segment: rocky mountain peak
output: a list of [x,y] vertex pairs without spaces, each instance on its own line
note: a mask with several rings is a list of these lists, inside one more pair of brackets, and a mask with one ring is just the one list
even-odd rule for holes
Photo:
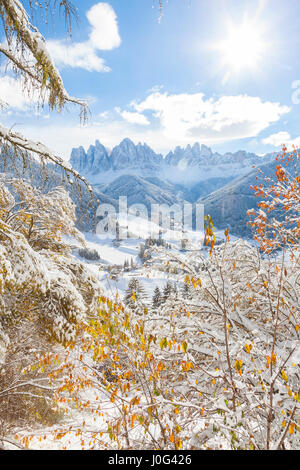
[[161,177],[174,182],[187,181],[203,181],[208,178],[219,177],[225,178],[238,176],[256,164],[267,163],[273,157],[267,156],[263,159],[255,155],[241,150],[234,153],[228,152],[222,155],[213,151],[207,145],[196,143],[192,145],[188,144],[185,148],[178,146],[165,157],[156,153],[145,143],[140,142],[136,145],[130,138],[124,138],[120,144],[114,147],[110,155],[104,145],[98,139],[86,152],[82,146],[72,150],[71,161],[72,167],[87,177],[93,176],[92,180],[97,181],[101,178],[105,182],[107,172],[111,172],[109,178],[117,177],[123,174],[134,174],[145,177]]

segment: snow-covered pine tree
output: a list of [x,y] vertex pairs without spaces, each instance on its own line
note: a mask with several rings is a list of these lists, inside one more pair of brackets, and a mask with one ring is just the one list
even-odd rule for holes
[[162,302],[162,297],[161,292],[158,286],[156,286],[154,290],[152,301],[152,306],[154,310],[160,307],[160,306]]
[[165,303],[170,297],[173,291],[173,287],[171,282],[169,281],[168,281],[165,286],[163,290],[162,301]]
[[125,292],[124,301],[126,306],[131,309],[135,311],[137,310],[142,311],[144,311],[145,305],[147,298],[144,288],[140,281],[136,278],[134,278],[129,281],[127,288]]
[[181,295],[183,299],[187,299],[190,298],[191,292],[190,286],[186,283],[185,283],[182,288],[181,291]]
[[142,242],[142,244],[140,244],[140,248],[139,253],[138,255],[142,262],[144,261],[145,253],[145,246]]

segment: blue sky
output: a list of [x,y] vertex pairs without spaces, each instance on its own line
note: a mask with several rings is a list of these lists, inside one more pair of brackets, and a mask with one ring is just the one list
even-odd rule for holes
[[137,142],[146,142],[157,151],[164,153],[177,145],[185,145],[199,141],[221,152],[243,149],[261,154],[279,149],[282,143],[300,145],[300,91],[300,65],[298,57],[300,33],[300,3],[296,0],[171,0],[165,4],[163,17],[159,23],[158,1],[146,0],[113,0],[106,2],[72,0],[78,9],[79,25],[74,22],[72,39],[66,39],[63,21],[56,21],[55,31],[39,24],[64,80],[67,91],[72,95],[89,100],[91,113],[87,127],[80,127],[77,108],[71,108],[58,115],[45,109],[34,113],[25,94],[18,91],[18,85],[9,77],[2,75],[0,79],[0,92],[11,105],[9,113],[1,113],[0,120],[3,125],[10,126],[29,137],[42,141],[68,159],[72,147],[82,145],[86,147],[97,139],[111,148],[127,136]]

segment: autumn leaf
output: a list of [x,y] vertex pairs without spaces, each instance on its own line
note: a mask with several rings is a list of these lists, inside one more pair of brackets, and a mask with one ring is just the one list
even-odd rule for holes
[[294,431],[295,427],[294,423],[291,423],[289,427],[289,433],[290,435],[294,434]]
[[288,380],[287,374],[286,373],[284,369],[281,371],[282,377],[284,380],[285,381],[287,382]]

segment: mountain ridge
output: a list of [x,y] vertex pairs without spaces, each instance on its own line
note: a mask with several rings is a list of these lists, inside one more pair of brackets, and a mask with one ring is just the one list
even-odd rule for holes
[[204,205],[206,214],[210,214],[216,227],[221,229],[229,227],[233,234],[244,237],[249,237],[250,231],[246,224],[247,218],[246,214],[248,209],[256,207],[257,201],[250,187],[255,183],[258,174],[255,168],[260,167],[269,175],[274,169],[276,165],[275,154],[268,154],[263,157],[245,151],[229,152],[221,154],[204,145],[197,143],[183,147],[178,146],[164,156],[156,153],[146,144],[134,144],[130,139],[126,138],[110,152],[97,140],[95,144],[90,146],[87,152],[82,147],[72,150],[71,159],[72,166],[90,181],[96,192],[104,198],[108,197],[116,204],[120,196],[126,196],[128,205],[137,204],[143,204],[149,209],[152,203],[172,205],[187,202],[194,203],[199,202]]
[[143,177],[158,177],[174,183],[181,183],[187,186],[214,178],[234,178],[251,170],[252,166],[268,163],[274,159],[274,154],[267,154],[263,157],[242,150],[221,154],[202,144],[196,143],[192,146],[188,144],[185,148],[178,146],[164,157],[154,151],[145,143],[134,144],[129,138],[125,138],[109,152],[98,140],[85,151],[83,147],[73,148],[71,154],[70,162],[72,167],[88,178],[92,184],[112,182],[116,178],[125,174],[131,174]]

